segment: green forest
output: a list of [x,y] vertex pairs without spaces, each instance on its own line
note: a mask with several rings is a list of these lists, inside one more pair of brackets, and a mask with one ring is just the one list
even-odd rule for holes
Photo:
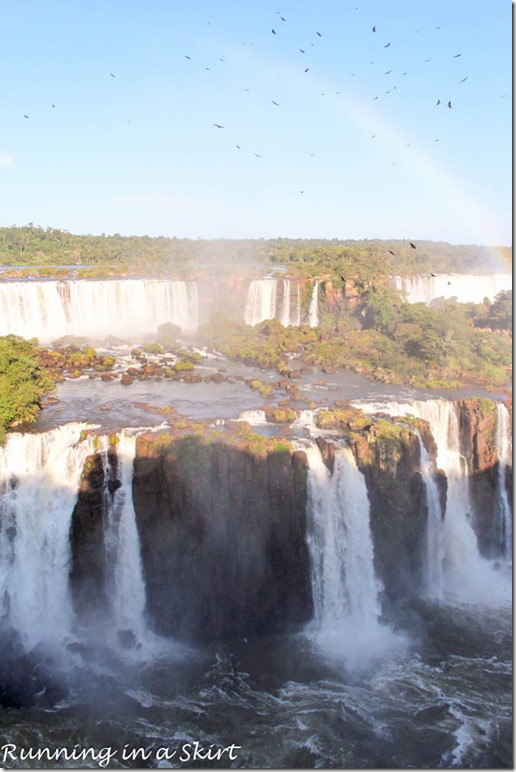
[[[303,277],[326,276],[340,285],[345,278],[353,279],[358,294],[352,304],[340,303],[335,308],[323,307],[319,327],[284,327],[273,319],[252,327],[218,313],[199,332],[199,343],[215,348],[227,356],[259,367],[275,369],[281,378],[295,378],[289,367],[289,355],[296,354],[307,367],[321,368],[326,373],[345,367],[386,383],[407,384],[417,388],[445,388],[472,384],[486,389],[506,390],[510,381],[512,361],[512,292],[501,292],[493,302],[459,304],[454,299],[441,302],[439,308],[407,303],[397,291],[388,286],[387,276],[397,273],[420,273],[430,271],[489,272],[490,250],[476,246],[454,246],[447,243],[398,241],[236,240],[199,241],[182,239],[111,236],[80,236],[49,228],[31,226],[0,229],[0,261],[5,267],[24,266],[23,276],[50,275],[80,271],[80,276],[139,275],[184,275],[200,270],[235,271],[235,267],[258,276],[284,265],[290,275]],[[10,335],[0,338],[0,443],[7,428],[35,419],[44,394],[53,388],[56,378],[51,366],[52,354],[45,359],[37,342]],[[78,362],[85,358],[99,370],[109,370],[112,363],[94,357],[94,348],[72,352]],[[177,367],[192,369],[196,364],[187,357]],[[175,340],[179,329],[170,333]],[[163,343],[157,331],[156,341]]]
[[[31,275],[60,275],[53,266],[61,266],[63,272],[69,272],[69,267],[81,271],[81,276],[94,275],[98,277],[123,274],[173,275],[180,276],[195,270],[261,270],[279,265],[285,266],[291,275],[314,276],[336,276],[342,274],[362,278],[401,273],[406,274],[428,271],[449,272],[494,272],[491,248],[474,245],[452,245],[445,242],[423,241],[411,244],[410,240],[327,240],[305,239],[212,240],[120,235],[75,235],[63,230],[30,225],[0,228],[0,266],[31,266]],[[498,247],[498,253],[506,256],[509,265],[511,251],[509,247]]]
[[287,354],[297,354],[308,365],[319,367],[326,372],[347,368],[389,384],[406,384],[418,388],[448,388],[474,384],[489,389],[504,389],[510,381],[512,357],[512,292],[500,292],[494,303],[461,304],[453,300],[446,301],[440,309],[404,302],[398,292],[379,282],[365,289],[357,306],[352,309],[341,309],[337,315],[324,314],[318,329],[305,326],[284,328],[277,320],[265,321],[253,328],[218,314],[200,332],[202,341],[231,358],[264,368],[276,368],[281,375],[289,375]]

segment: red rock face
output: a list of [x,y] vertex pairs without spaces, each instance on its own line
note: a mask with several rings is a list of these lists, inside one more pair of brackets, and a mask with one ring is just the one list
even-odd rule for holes
[[[478,399],[458,400],[461,449],[468,466],[470,490],[473,512],[473,526],[476,532],[480,551],[488,557],[495,557],[502,552],[503,545],[497,543],[494,527],[495,503],[499,481],[498,467],[499,461],[496,445],[496,430],[497,416],[493,401]],[[506,480],[508,488],[508,499],[512,504],[512,469]],[[512,401],[508,399],[505,403],[512,418]]]

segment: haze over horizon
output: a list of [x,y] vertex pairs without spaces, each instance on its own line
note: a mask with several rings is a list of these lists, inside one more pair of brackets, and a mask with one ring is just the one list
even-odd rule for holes
[[512,242],[512,5],[481,0],[466,3],[357,0],[351,2],[287,0],[282,4],[225,2],[217,7],[203,0],[181,6],[161,0],[137,0],[129,7],[120,0],[69,3],[8,0],[4,5],[1,38],[4,114],[0,151],[0,227],[32,223],[76,233],[142,235],[208,239],[223,238],[406,239],[503,246]]

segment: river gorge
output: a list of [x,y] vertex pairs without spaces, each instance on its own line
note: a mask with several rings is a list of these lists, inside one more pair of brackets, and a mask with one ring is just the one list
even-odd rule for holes
[[[4,728],[0,765],[6,768],[73,766],[121,768],[228,767],[240,768],[511,767],[512,761],[512,399],[474,387],[434,390],[388,385],[349,371],[325,372],[291,360],[299,400],[284,407],[286,386],[276,372],[233,361],[195,341],[197,329],[216,311],[228,311],[251,326],[274,317],[283,325],[317,327],[321,317],[355,297],[354,283],[272,277],[248,280],[237,276],[207,279],[15,280],[0,281],[0,332],[51,341],[63,335],[84,336],[116,359],[109,381],[83,374],[63,380],[34,423],[10,430],[0,453],[0,702]],[[124,386],[120,374],[135,363],[134,347],[167,321],[180,326],[185,346],[199,353],[196,379],[141,378]],[[447,292],[430,277],[392,278],[410,301],[431,303]],[[461,303],[511,287],[507,277],[469,277],[454,294]],[[248,385],[258,378],[271,387],[266,400]]]

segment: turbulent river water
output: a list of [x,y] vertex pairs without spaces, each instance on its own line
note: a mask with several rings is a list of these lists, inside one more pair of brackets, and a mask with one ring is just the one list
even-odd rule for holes
[[[25,749],[75,749],[79,760],[58,764],[44,760],[20,762],[8,757],[1,760],[5,768],[74,766],[98,767],[109,752],[108,768],[155,768],[203,766],[267,768],[511,767],[512,761],[511,684],[511,613],[509,605],[494,608],[480,605],[423,602],[405,610],[405,618],[399,622],[405,640],[398,653],[391,649],[386,658],[379,652],[359,674],[323,654],[312,634],[240,642],[228,648],[189,650],[164,641],[148,639],[132,656],[103,647],[98,640],[70,659],[61,676],[71,685],[70,694],[54,708],[3,712],[2,738],[16,758]],[[80,755],[86,749],[95,749],[96,760]],[[215,754],[229,748],[220,760]],[[211,761],[204,760],[211,749]]]
[[[31,601],[30,618],[17,622],[21,632],[53,628],[56,635],[36,633],[30,644],[62,695],[54,705],[1,710],[0,768],[174,768],[178,767],[289,768],[389,768],[410,767],[507,768],[512,766],[512,628],[510,552],[488,566],[475,552],[473,571],[483,570],[482,587],[469,588],[468,571],[433,577],[428,595],[394,610],[384,603],[383,588],[374,575],[364,482],[345,446],[339,449],[336,471],[331,481],[312,441],[309,416],[291,434],[307,450],[310,464],[310,549],[314,567],[315,619],[298,634],[239,640],[222,646],[189,646],[156,636],[146,623],[141,581],[137,574],[137,535],[130,519],[130,481],[134,436],[124,433],[121,490],[115,503],[123,536],[112,530],[112,572],[113,617],[90,620],[85,628],[52,616],[53,578],[47,580],[45,607],[37,597]],[[81,380],[60,385],[57,404],[46,408],[32,432],[68,432],[72,420],[96,424],[101,432],[160,424],[152,408],[171,403],[188,417],[215,420],[235,419],[245,408],[257,431],[272,431],[260,422],[261,399],[243,383],[134,383],[129,390],[118,383]],[[422,413],[425,400],[441,396],[382,386],[352,374],[328,376],[322,385],[316,374],[302,377],[302,392],[321,405],[337,398],[360,400],[372,409]],[[5,574],[5,565],[13,567],[17,559],[1,551],[5,615],[12,614],[17,602],[12,577]],[[39,512],[54,506],[70,512],[74,492],[56,504],[44,483],[30,493]],[[26,471],[16,471],[9,507],[19,526]],[[218,360],[203,363],[206,371],[222,368],[233,375],[253,376],[253,369]],[[119,628],[132,629],[131,645],[115,634]],[[469,529],[457,503],[458,529]],[[41,582],[54,557],[39,569]],[[442,448],[451,465],[452,446]],[[332,554],[337,541],[344,549]],[[129,608],[129,616],[116,616]]]

